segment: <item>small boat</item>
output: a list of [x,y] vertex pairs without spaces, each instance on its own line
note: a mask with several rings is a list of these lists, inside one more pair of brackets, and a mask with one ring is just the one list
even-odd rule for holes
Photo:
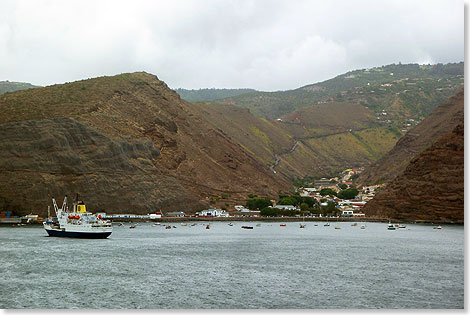
[[287,225],[285,224],[280,224],[280,226],[285,227]]
[[356,223],[354,223],[350,226],[357,226],[359,224]]
[[194,224],[191,224],[191,226],[196,226],[196,223],[192,223]]
[[387,229],[390,230],[396,230],[397,228],[392,224],[388,224],[388,225]]
[[155,223],[151,226],[157,227],[155,226],[160,226],[160,223]]
[[443,228],[439,225],[439,226],[434,227],[434,229],[439,229],[439,230]]
[[183,226],[187,226],[187,223],[182,223],[179,225]]
[[365,225],[361,225],[360,229],[365,229]]
[[176,226],[173,226],[173,228],[176,228]]
[[318,226],[318,224],[314,224],[314,226]]
[[210,225],[208,223],[206,226],[206,229],[210,229]]
[[258,227],[260,227],[262,225],[259,223],[255,225]]
[[229,226],[233,226],[233,223],[228,223]]
[[323,225],[329,227],[330,225],[328,221],[326,224]]
[[399,223],[398,228],[406,228],[406,226],[402,224],[400,224]]
[[122,222],[117,226],[124,226],[124,223]]
[[165,226],[165,229],[171,229],[171,227],[172,226],[169,225]]
[[306,224],[304,223],[300,223],[300,228],[305,228],[306,226]]
[[134,225],[132,225],[128,228],[131,228],[129,229],[136,228],[136,225],[132,224]]
[[241,226],[241,228],[246,229],[253,229],[253,227],[251,226]]
[[337,226],[335,226],[335,229],[341,229],[341,227]]

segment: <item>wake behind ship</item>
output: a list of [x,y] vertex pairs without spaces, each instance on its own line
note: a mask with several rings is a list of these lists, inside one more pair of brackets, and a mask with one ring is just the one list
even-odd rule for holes
[[65,197],[61,208],[58,208],[56,201],[54,198],[52,200],[56,217],[52,219],[49,214],[47,221],[43,223],[45,229],[49,236],[62,237],[85,238],[99,238],[103,239],[108,237],[112,232],[112,226],[110,222],[102,219],[101,216],[97,216],[91,212],[87,212],[85,204],[77,199],[73,204],[72,210],[70,212],[67,205],[67,195]]

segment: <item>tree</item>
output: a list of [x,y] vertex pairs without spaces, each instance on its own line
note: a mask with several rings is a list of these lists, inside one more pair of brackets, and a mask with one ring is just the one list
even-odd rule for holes
[[285,197],[281,199],[280,199],[278,203],[280,205],[297,205],[298,203],[296,199],[292,197]]
[[329,215],[327,214],[333,215],[337,213],[339,211],[336,208],[335,203],[333,202],[329,202],[327,206],[325,206],[321,207],[321,211],[323,215]]
[[318,203],[317,202],[315,198],[309,197],[302,197],[302,202],[307,204],[309,207],[313,207],[313,206]]
[[309,211],[309,205],[306,203],[301,203],[300,206],[301,211]]
[[354,187],[350,188],[343,190],[340,191],[337,196],[342,199],[353,199],[358,195],[359,191]]
[[336,196],[337,194],[333,189],[329,188],[323,188],[322,190],[321,188],[320,195],[325,196],[327,195],[332,196]]
[[341,183],[337,185],[339,186],[338,187],[343,190],[347,188],[349,186],[347,184]]
[[263,216],[277,216],[277,212],[276,209],[269,207],[265,207],[267,208],[263,208],[260,212],[260,215]]
[[245,206],[249,209],[253,210],[257,210],[262,209],[267,207],[272,206],[271,200],[259,198],[254,198],[256,199],[251,199],[247,201]]

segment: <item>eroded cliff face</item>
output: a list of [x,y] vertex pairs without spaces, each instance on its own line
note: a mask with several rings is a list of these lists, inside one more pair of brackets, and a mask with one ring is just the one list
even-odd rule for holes
[[194,211],[201,206],[208,206],[207,197],[227,194],[234,199],[253,193],[273,197],[288,190],[289,183],[273,174],[266,165],[262,164],[215,125],[199,107],[184,101],[155,76],[145,73],[135,73],[87,80],[6,94],[0,96],[0,171],[0,209],[14,210],[18,214],[33,212],[44,215],[50,202],[50,196],[61,198],[66,194],[79,193],[90,206],[93,211],[145,213],[156,209]]
[[443,136],[430,147],[413,158],[409,163],[403,173],[398,176],[388,184],[370,201],[366,205],[364,209],[368,215],[411,221],[420,220],[431,222],[447,222],[464,223],[464,124],[460,123],[450,132]]
[[26,121],[2,124],[0,128],[0,185],[1,189],[0,208],[5,209],[13,208],[21,214],[29,210],[35,213],[44,214],[51,197],[54,196],[61,200],[65,194],[79,192],[95,211],[121,212],[131,209],[143,212],[162,207],[187,206],[198,201],[197,197],[178,193],[184,190],[183,186],[175,179],[161,173],[154,167],[153,162],[161,153],[150,140],[138,139],[126,141],[110,139],[87,124],[70,118],[56,118],[38,121]]

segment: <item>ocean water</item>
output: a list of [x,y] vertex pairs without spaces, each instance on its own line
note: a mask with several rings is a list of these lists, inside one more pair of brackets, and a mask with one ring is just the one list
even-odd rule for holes
[[[389,231],[382,223],[367,223],[364,231],[348,222],[332,223],[330,227],[308,221],[305,229],[299,229],[299,223],[288,222],[286,228],[277,223],[263,223],[257,228],[257,222],[234,222],[234,227],[222,222],[214,222],[208,231],[202,222],[195,226],[183,226],[174,222],[175,229],[167,229],[147,223],[141,223],[134,229],[115,226],[109,239],[101,240],[58,238],[48,237],[42,227],[0,227],[0,308],[66,309],[73,308],[100,309],[104,308],[185,309],[345,309],[367,308],[406,309],[438,308],[464,308],[464,226],[444,225],[442,230],[434,230],[431,225],[410,224],[404,229]],[[241,229],[241,225],[252,225],[254,230]],[[334,229],[335,224],[342,229]]]

